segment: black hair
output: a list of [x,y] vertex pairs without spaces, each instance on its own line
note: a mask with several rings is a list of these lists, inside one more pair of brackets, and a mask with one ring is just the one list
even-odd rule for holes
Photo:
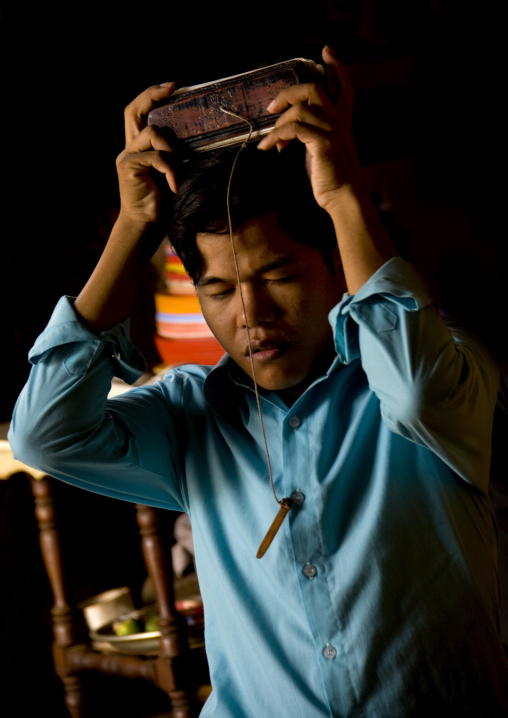
[[[279,153],[275,150],[260,151],[254,143],[245,147],[238,156],[234,169],[229,198],[232,227],[235,232],[245,221],[275,210],[283,229],[290,238],[299,243],[314,246],[319,249],[328,265],[332,267],[332,255],[337,246],[333,225],[329,215],[316,203],[305,169],[304,159],[305,147],[299,143],[293,143]],[[202,263],[195,236],[202,232],[221,234],[229,232],[227,204],[227,190],[231,173],[239,147],[229,147],[199,154],[184,164],[185,176],[173,200],[168,232],[169,239],[191,279],[195,282],[199,279]]]

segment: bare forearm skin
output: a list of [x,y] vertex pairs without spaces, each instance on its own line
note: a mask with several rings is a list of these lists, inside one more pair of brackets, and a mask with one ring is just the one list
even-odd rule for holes
[[153,254],[162,240],[164,233],[160,226],[153,224],[137,226],[130,221],[123,221],[120,216],[113,228],[109,240],[99,261],[91,276],[75,301],[75,308],[84,324],[93,331],[100,332],[108,329],[129,316],[137,295],[143,273]]
[[383,226],[378,215],[375,207],[365,192],[346,184],[336,190],[334,200],[326,208],[330,215],[334,224],[343,269],[349,294],[355,294],[366,281],[388,260],[399,255],[396,248]]

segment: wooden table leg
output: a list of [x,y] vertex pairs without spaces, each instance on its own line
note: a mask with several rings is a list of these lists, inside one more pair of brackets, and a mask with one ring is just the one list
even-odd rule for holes
[[161,639],[160,640],[160,653],[155,665],[157,685],[169,695],[174,718],[191,718],[197,714],[193,705],[192,694],[188,688],[190,684],[189,675],[185,671],[189,651],[183,620],[175,609],[173,579],[170,552],[166,551],[160,535],[157,510],[139,503],[136,507],[137,520],[141,535],[142,550],[148,573],[153,585],[159,608]]
[[53,658],[56,672],[62,681],[65,693],[65,702],[71,718],[83,718],[83,694],[80,678],[69,666],[65,651],[68,647],[79,643],[75,613],[69,604],[64,577],[61,545],[57,522],[55,505],[50,476],[37,479],[30,477],[31,487],[35,503],[35,513],[38,523],[40,548],[53,595],[54,603],[51,612],[54,638],[53,647]]

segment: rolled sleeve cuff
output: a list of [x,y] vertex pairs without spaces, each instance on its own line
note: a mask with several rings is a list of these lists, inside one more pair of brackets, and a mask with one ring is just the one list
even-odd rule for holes
[[355,295],[345,294],[341,302],[333,308],[329,314],[329,321],[334,331],[335,347],[341,362],[347,364],[360,357],[358,331],[360,323],[368,324],[372,330],[380,333],[394,329],[398,322],[398,308],[408,311],[417,311],[434,302],[416,269],[407,261],[397,257],[388,261],[371,276]]
[[69,350],[64,360],[65,367],[70,375],[79,376],[85,374],[95,359],[101,355],[106,345],[110,345],[114,374],[129,384],[133,383],[144,373],[146,366],[143,357],[131,342],[128,335],[129,327],[128,319],[106,331],[96,334],[85,327],[80,321],[74,309],[73,298],[64,296],[59,301],[46,328],[29,352],[29,361],[35,365],[45,361],[56,347],[67,346]]

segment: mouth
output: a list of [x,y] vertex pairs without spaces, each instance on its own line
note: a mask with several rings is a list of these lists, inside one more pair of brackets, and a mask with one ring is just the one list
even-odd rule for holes
[[[288,344],[278,341],[251,341],[252,355],[253,361],[264,362],[272,361],[280,357],[286,351]],[[246,358],[250,355],[248,346],[245,353]]]

